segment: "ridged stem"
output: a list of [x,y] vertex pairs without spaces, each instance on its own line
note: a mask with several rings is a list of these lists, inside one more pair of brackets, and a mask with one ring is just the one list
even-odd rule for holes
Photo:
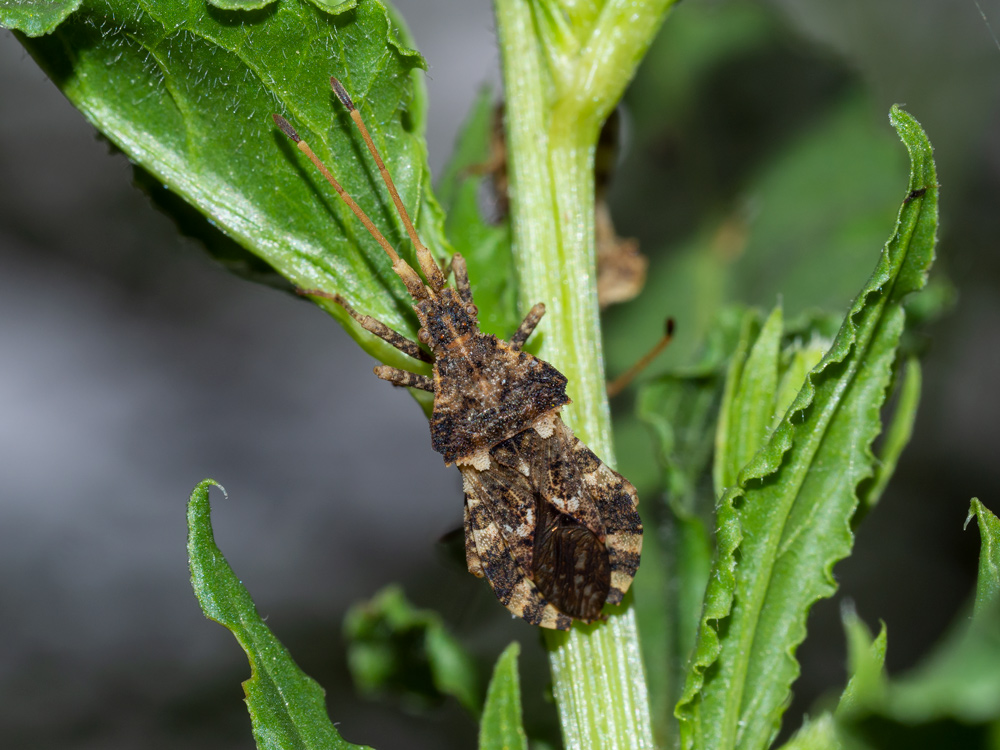
[[[594,151],[601,124],[615,106],[673,0],[611,0],[588,15],[587,8],[559,8],[550,0],[495,0],[505,88],[506,126],[515,256],[524,310],[541,300],[548,310],[539,328],[542,335],[540,355],[569,377],[568,393],[573,400],[562,416],[575,432],[607,464],[615,466],[596,291],[594,223]],[[545,637],[566,750],[640,750],[653,747],[648,697],[634,611],[629,598],[605,623],[575,627],[567,633],[545,631]]]

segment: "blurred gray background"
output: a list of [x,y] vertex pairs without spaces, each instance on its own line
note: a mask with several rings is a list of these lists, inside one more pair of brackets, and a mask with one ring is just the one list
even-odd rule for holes
[[[248,675],[246,661],[228,632],[203,618],[189,587],[183,506],[193,485],[208,475],[225,484],[230,498],[213,497],[216,539],[269,622],[307,672],[327,686],[332,713],[346,739],[382,748],[471,747],[476,730],[454,705],[422,717],[354,697],[348,686],[338,628],[346,606],[399,579],[417,604],[438,607],[477,653],[489,657],[497,645],[518,636],[526,646],[521,668],[543,679],[546,667],[532,629],[498,615],[490,592],[435,551],[436,540],[461,522],[460,480],[430,449],[426,422],[409,397],[374,378],[370,361],[329,318],[296,298],[234,278],[215,265],[132,187],[129,164],[101,141],[6,32],[0,31],[0,712],[4,746],[42,748],[252,748],[240,683]],[[790,47],[863,85],[883,118],[893,102],[904,102],[931,135],[943,185],[941,258],[961,297],[951,316],[935,326],[916,437],[884,502],[859,532],[856,555],[837,568],[843,593],[817,607],[802,655],[805,678],[797,688],[797,711],[844,680],[838,602],[851,597],[867,622],[889,621],[889,667],[904,669],[941,634],[971,590],[979,542],[975,531],[961,532],[967,500],[976,494],[998,512],[1000,412],[1000,265],[996,256],[1000,193],[1000,50],[982,15],[1000,29],[1000,0],[770,0]],[[499,78],[491,8],[483,0],[408,0],[397,2],[429,64],[431,168],[439,172],[476,89]],[[619,232],[639,238],[655,263],[671,232],[620,196]],[[786,94],[777,78],[769,91],[777,100]]]

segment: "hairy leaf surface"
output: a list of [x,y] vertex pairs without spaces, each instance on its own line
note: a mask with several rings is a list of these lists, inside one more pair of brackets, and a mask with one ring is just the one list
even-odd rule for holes
[[[382,251],[337,196],[271,120],[271,113],[284,114],[393,243],[409,258],[409,245],[377,170],[349,118],[330,90],[329,76],[338,76],[353,96],[427,245],[447,256],[441,213],[430,191],[424,140],[426,99],[418,69],[425,66],[401,22],[381,1],[286,0],[269,4],[253,0],[178,3],[165,0],[86,0],[57,23],[46,23],[47,36],[21,40],[73,104],[131,160],[196,209],[211,223],[298,287],[339,293],[358,308],[413,338],[417,326],[403,287]],[[349,321],[337,304],[322,303],[371,352],[386,362],[414,364]],[[13,28],[32,34],[29,21],[8,12],[1,20]]]
[[0,26],[18,30],[30,38],[48,34],[81,5],[82,0],[0,0]]

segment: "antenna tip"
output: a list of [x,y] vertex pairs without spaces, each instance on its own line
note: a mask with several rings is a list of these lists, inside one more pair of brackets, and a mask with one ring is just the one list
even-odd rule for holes
[[330,83],[334,92],[346,108],[350,111],[354,111],[356,108],[349,94],[337,78],[331,76]]
[[292,140],[296,143],[300,143],[301,139],[297,133],[287,121],[281,116],[277,114],[273,114],[272,117],[276,125]]
[[675,322],[673,318],[669,317],[666,321],[665,328],[666,336],[671,338],[674,334],[675,326]]

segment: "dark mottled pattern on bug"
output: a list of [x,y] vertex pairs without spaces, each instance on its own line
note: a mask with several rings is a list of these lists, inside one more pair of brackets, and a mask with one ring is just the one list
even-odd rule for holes
[[572,453],[577,457],[584,483],[604,524],[611,568],[611,589],[608,596],[608,603],[619,604],[631,584],[640,563],[643,528],[637,511],[638,497],[633,485],[598,459],[583,442],[572,435]]
[[274,114],[275,122],[313,162],[384,249],[412,298],[421,326],[417,339],[430,350],[429,354],[382,323],[355,310],[343,297],[315,290],[302,292],[336,301],[360,326],[416,360],[433,361],[433,378],[385,365],[375,367],[375,375],[389,382],[434,393],[434,404],[430,424],[433,447],[462,471],[465,491],[464,526],[468,570],[475,576],[487,578],[498,599],[512,613],[537,626],[566,630],[575,618],[587,622],[600,618],[604,603],[618,604],[631,584],[640,560],[642,533],[634,487],[604,464],[564,426],[557,412],[570,401],[566,393],[567,379],[556,368],[520,349],[544,315],[544,305],[536,303],[508,342],[480,332],[465,260],[457,253],[450,261],[454,287],[419,238],[352,100],[337,79],[331,79],[332,88],[358,126],[387,186],[412,242],[423,279],[387,242],[285,119]]
[[491,466],[482,471],[470,466],[461,466],[466,494],[466,545],[470,571],[488,578],[498,598],[509,610],[535,625],[563,629],[575,618],[588,623],[600,617],[604,603],[619,604],[639,565],[643,528],[636,509],[637,499],[633,486],[607,467],[556,417],[551,435],[543,437],[532,427],[496,445],[490,452]]
[[415,306],[434,358],[434,406],[430,424],[433,446],[449,464],[486,450],[517,433],[546,413],[569,402],[565,389],[567,380],[560,372],[547,363],[523,351],[515,350],[506,342],[479,331],[474,314],[468,312],[469,305],[451,289],[444,289],[433,298],[418,302]]

